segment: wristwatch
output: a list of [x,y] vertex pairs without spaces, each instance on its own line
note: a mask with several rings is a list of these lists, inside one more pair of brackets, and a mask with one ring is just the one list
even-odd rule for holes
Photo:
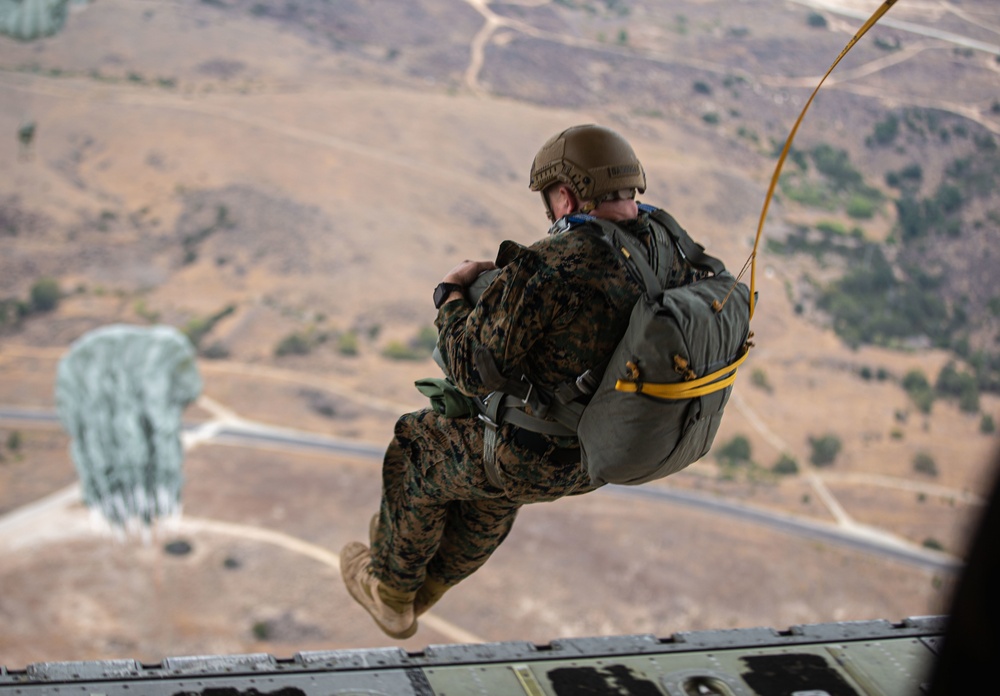
[[435,308],[438,309],[443,305],[450,294],[455,291],[464,292],[464,287],[456,283],[442,282],[435,289],[433,295],[433,300]]

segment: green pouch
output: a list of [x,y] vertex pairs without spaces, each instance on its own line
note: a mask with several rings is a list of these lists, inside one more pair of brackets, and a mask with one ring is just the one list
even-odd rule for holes
[[478,411],[473,399],[460,392],[455,385],[445,378],[425,378],[416,381],[415,385],[419,391],[430,399],[432,409],[448,418],[462,417],[472,415]]

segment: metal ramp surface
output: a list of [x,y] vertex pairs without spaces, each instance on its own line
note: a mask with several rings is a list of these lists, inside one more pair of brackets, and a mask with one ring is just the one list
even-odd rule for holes
[[650,635],[562,639],[543,646],[522,642],[428,646],[423,652],[408,653],[398,648],[336,650],[300,652],[289,659],[278,659],[268,653],[222,656],[171,657],[157,664],[141,664],[132,660],[36,663],[17,671],[0,668],[0,695],[171,696],[462,696],[480,694],[522,696],[570,696],[606,694],[620,696],[918,696],[922,691],[945,629],[944,617],[919,617],[893,623],[886,621],[846,622],[795,626],[783,631],[766,628],[681,632],[663,640]]

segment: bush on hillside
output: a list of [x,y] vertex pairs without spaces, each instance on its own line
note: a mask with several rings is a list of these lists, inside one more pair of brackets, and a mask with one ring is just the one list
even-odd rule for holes
[[817,467],[824,467],[832,465],[841,451],[842,445],[840,438],[834,434],[830,433],[819,437],[809,437],[809,442],[812,448],[810,458],[810,462]]
[[54,310],[58,306],[61,296],[61,292],[57,281],[50,278],[41,278],[34,283],[30,290],[30,306],[33,311],[38,312],[45,312]]

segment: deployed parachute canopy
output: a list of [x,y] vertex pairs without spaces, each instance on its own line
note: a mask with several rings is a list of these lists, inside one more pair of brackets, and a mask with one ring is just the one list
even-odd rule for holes
[[81,481],[84,503],[101,512],[113,527],[127,531],[151,527],[156,519],[180,512],[183,452],[180,437],[182,409],[199,395],[203,385],[195,363],[195,352],[189,340],[174,328],[165,326],[147,327],[113,325],[89,332],[75,342],[57,366],[56,401],[60,419],[72,438],[70,452]]
[[55,34],[62,29],[66,19],[69,0],[0,0],[0,33],[22,40],[27,41]]

